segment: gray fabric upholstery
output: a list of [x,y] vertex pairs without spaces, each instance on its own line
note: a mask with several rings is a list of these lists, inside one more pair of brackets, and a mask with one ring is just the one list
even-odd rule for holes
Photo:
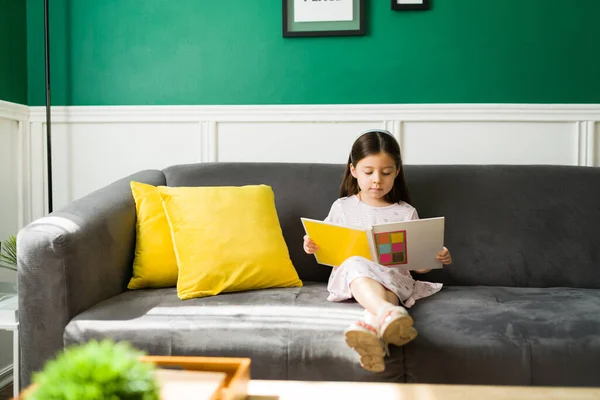
[[446,245],[451,249],[455,266],[428,274],[428,278],[451,285],[476,285],[530,287],[551,287],[558,286],[600,289],[600,181],[600,168],[557,166],[406,166],[406,175],[413,202],[421,217],[446,216]]
[[[79,343],[95,338],[111,337],[117,340],[126,340],[154,354],[167,355],[243,356],[252,358],[252,378],[272,379],[337,380],[372,380],[373,376],[360,368],[354,355],[345,345],[341,333],[350,323],[363,316],[362,309],[355,303],[327,303],[326,285],[322,283],[307,283],[304,287],[253,291],[226,294],[205,298],[179,301],[174,288],[127,292],[103,302],[80,314],[70,322],[65,331],[65,344]],[[377,377],[381,380],[402,380],[402,368]],[[397,350],[394,357],[401,357],[402,353]],[[393,360],[402,366],[401,360]]]
[[[302,252],[301,216],[323,219],[336,197],[344,166],[321,164],[222,164],[177,165],[124,179],[24,228],[19,234],[19,270],[23,378],[26,384],[30,374],[64,345],[107,336],[130,340],[150,353],[252,357],[252,376],[259,378],[420,382],[600,386],[600,342],[600,241],[600,168],[545,166],[406,166],[405,172],[414,204],[421,217],[446,216],[446,243],[453,253],[454,265],[419,278],[446,284],[442,292],[420,301],[410,310],[419,332],[417,339],[401,349],[393,348],[384,374],[367,374],[358,365],[356,357],[343,343],[343,329],[362,313],[356,302],[327,303],[325,285],[330,271]],[[209,186],[268,184],[274,189],[279,218],[292,261],[307,286],[230,294],[181,302],[173,289],[125,291],[133,256],[135,210],[128,183],[130,179],[169,186]]]
[[161,171],[144,171],[116,182],[85,197],[50,215],[33,222],[19,232],[17,239],[18,258],[19,307],[22,384],[26,385],[30,380],[31,372],[41,369],[45,361],[52,358],[63,345],[62,338],[66,324],[76,315],[101,301],[123,292],[130,277],[135,243],[135,205],[129,185],[130,179],[160,186],[166,182]]
[[345,346],[341,332],[352,322],[362,316],[361,308],[355,302],[327,303],[326,283],[309,283],[303,288],[275,289],[227,294],[182,302],[177,300],[175,288],[127,292],[103,302],[75,317],[66,328],[64,341],[67,345],[105,337],[128,341],[152,354],[169,355],[248,356],[253,362],[252,376],[259,379],[404,381],[404,364],[409,382],[484,384],[555,385],[591,386],[597,383],[600,364],[600,290],[558,288],[448,287],[435,296],[422,300],[411,311],[420,336],[402,349],[392,348],[385,373],[372,375],[359,368],[354,354]]
[[475,286],[467,287],[449,286],[436,295],[418,302],[411,310],[419,336],[404,348],[407,382],[423,382],[438,383],[586,386],[600,386],[600,291],[593,289],[555,288],[523,288]]

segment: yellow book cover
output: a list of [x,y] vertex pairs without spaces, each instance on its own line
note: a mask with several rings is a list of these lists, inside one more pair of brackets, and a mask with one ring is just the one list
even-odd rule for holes
[[351,228],[306,218],[301,218],[306,234],[320,247],[315,254],[316,259],[319,264],[337,267],[348,258],[352,256],[361,256],[370,259],[372,258],[367,234],[366,230],[355,228]]

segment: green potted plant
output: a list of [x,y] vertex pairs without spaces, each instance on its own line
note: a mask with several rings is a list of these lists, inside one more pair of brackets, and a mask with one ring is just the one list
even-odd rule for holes
[[[16,272],[17,270],[17,243],[15,235],[11,235],[4,241],[0,243],[0,268]],[[0,301],[6,299],[6,295],[11,296],[17,293],[17,283],[11,280],[9,281],[4,281],[0,278]]]
[[114,342],[107,339],[102,341],[93,340],[85,344],[68,347],[53,360],[46,363],[44,369],[33,376],[33,385],[21,396],[27,400],[160,400],[160,390],[154,374],[155,366],[151,363],[141,362],[140,357],[145,354],[125,342]]
[[0,268],[8,269],[10,270],[17,271],[17,247],[16,236],[10,235],[5,241],[0,243]]

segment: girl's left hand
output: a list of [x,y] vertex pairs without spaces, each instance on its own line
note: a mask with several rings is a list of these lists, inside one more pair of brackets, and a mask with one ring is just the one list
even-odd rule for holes
[[452,259],[451,255],[449,251],[446,247],[442,247],[444,248],[439,252],[438,252],[436,257],[436,261],[441,262],[445,265],[448,265],[452,263]]

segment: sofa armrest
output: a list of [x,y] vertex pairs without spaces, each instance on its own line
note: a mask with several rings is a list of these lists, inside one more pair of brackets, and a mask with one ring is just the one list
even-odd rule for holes
[[71,203],[64,208],[32,222],[20,231],[17,237],[18,263],[19,313],[21,352],[21,371],[22,385],[29,385],[32,372],[40,370],[46,361],[54,357],[63,347],[63,335],[66,326],[74,316],[100,302],[123,292],[132,273],[132,265],[135,249],[135,205],[129,184],[133,180],[154,185],[165,185],[165,177],[161,171],[147,170],[124,178]]

